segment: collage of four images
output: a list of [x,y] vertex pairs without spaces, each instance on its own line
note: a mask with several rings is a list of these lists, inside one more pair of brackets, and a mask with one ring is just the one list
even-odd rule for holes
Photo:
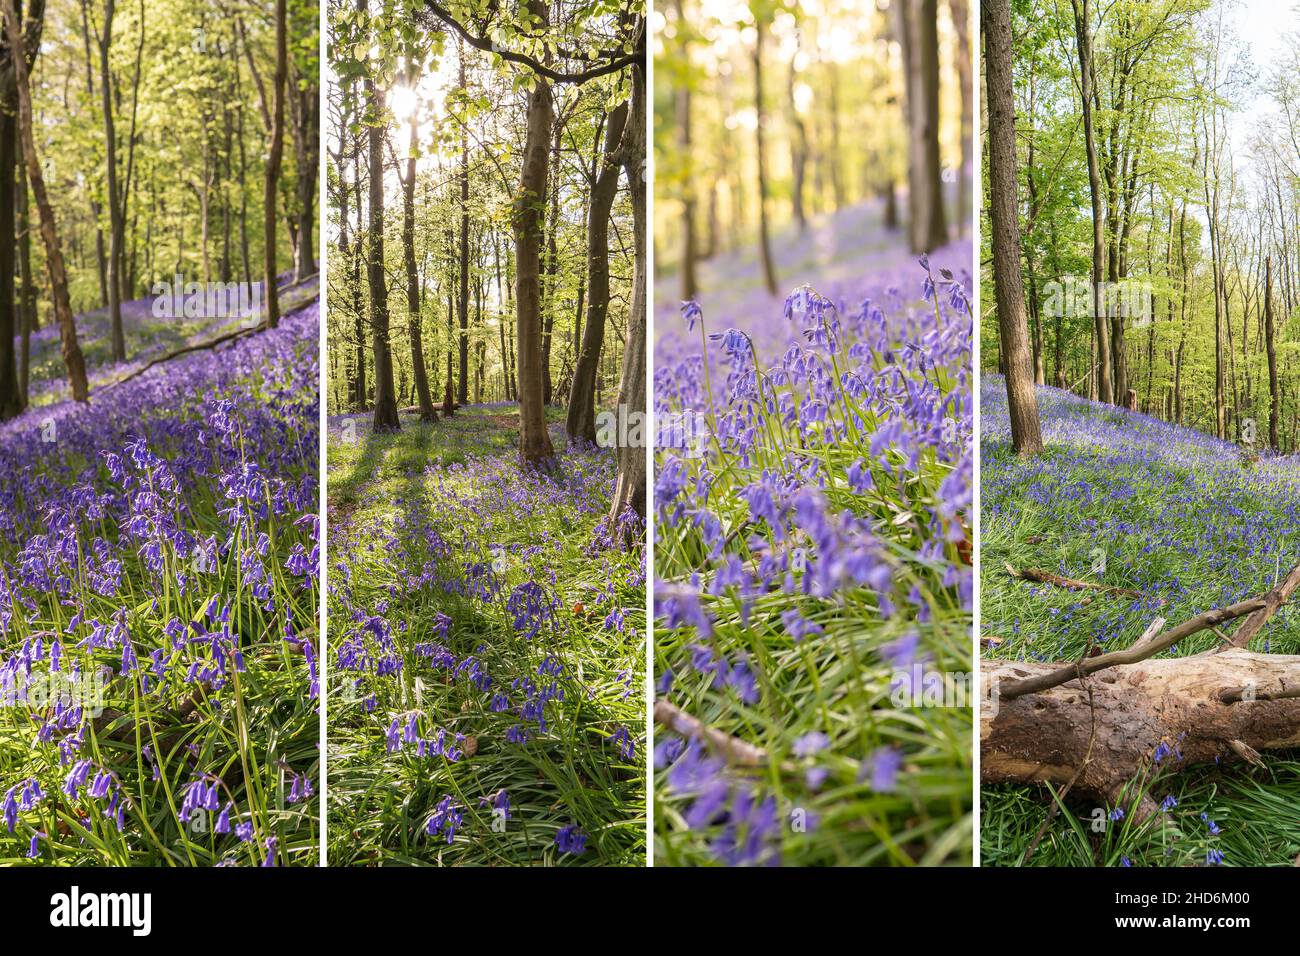
[[1251,0],[711,0],[0,0],[0,867],[809,866],[878,867],[1282,867],[1300,865],[1300,38],[1300,9]]

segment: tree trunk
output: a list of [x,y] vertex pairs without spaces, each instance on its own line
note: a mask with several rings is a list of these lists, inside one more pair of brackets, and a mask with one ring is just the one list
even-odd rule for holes
[[297,242],[295,262],[295,279],[300,282],[316,272],[315,249],[313,237],[320,141],[318,87],[313,78],[305,77],[302,89],[295,91],[299,102],[296,127],[297,195]]
[[[1025,263],[1029,272],[1028,289],[1028,303],[1031,325],[1032,355],[1035,385],[1045,384],[1045,356],[1043,326],[1035,272],[1037,264],[1033,255],[1031,243],[1025,250]],[[1028,197],[1028,218],[1031,223],[1036,222],[1039,210],[1036,180],[1035,133],[1031,123],[1027,139],[1026,182]],[[1031,116],[1035,113],[1036,97],[1035,77],[1031,69],[1028,77],[1029,91],[1028,109]]]
[[[520,410],[520,455],[526,466],[548,465],[555,455],[547,429],[543,391],[540,294],[540,254],[547,187],[551,130],[554,118],[551,88],[547,79],[535,75],[526,113],[526,134],[519,191],[512,210],[512,226],[516,250],[517,363]],[[529,11],[544,29],[548,19],[547,0],[526,0]]]
[[770,295],[776,295],[778,286],[770,248],[767,203],[768,188],[764,147],[766,116],[764,108],[763,83],[763,53],[766,25],[761,16],[755,22],[755,44],[753,54],[754,76],[754,89],[756,116],[755,137],[759,218],[759,238],[760,254],[765,286]]
[[1093,223],[1092,264],[1092,303],[1094,315],[1097,373],[1096,380],[1098,400],[1108,404],[1115,402],[1112,378],[1109,325],[1104,304],[1103,280],[1105,255],[1102,210],[1102,190],[1092,109],[1093,101],[1093,72],[1089,0],[1071,0],[1074,12],[1076,39],[1080,68],[1081,107],[1085,138]]
[[[645,157],[646,97],[645,73],[639,64],[632,67],[632,95],[622,159],[627,176],[633,209],[635,257],[631,304],[618,405],[627,415],[645,416],[646,411],[646,246],[647,242]],[[609,517],[613,523],[629,508],[643,519],[646,513],[646,435],[642,432],[643,441],[621,442],[618,451],[618,471]]]
[[[961,165],[957,179],[958,190],[956,215],[958,234],[965,235],[971,214],[971,152],[973,144],[973,105],[971,40],[969,34],[969,6],[966,0],[951,0],[950,8],[956,32],[956,48],[955,55],[961,103],[960,123]],[[1036,371],[1041,372],[1041,351]]]
[[[428,381],[422,345],[420,286],[415,254],[415,202],[414,197],[417,172],[419,125],[418,111],[413,109],[409,124],[410,139],[404,184],[403,249],[406,280],[408,323],[413,370],[414,385],[421,421],[429,422],[437,420]],[[408,78],[413,87],[418,78],[413,72]]]
[[548,406],[553,403],[552,354],[553,333],[556,312],[555,295],[558,272],[558,233],[560,225],[559,193],[560,189],[560,153],[563,118],[553,124],[551,159],[554,169],[554,182],[550,194],[549,226],[547,230],[547,247],[544,265],[544,279],[541,296],[542,308],[542,349],[543,403]]
[[1265,329],[1264,334],[1269,377],[1270,399],[1270,445],[1275,450],[1280,451],[1279,432],[1279,421],[1281,406],[1275,338],[1275,323],[1272,305],[1271,257],[1265,257],[1265,281],[1264,304]]
[[[697,263],[699,259],[695,231],[696,194],[693,171],[691,112],[691,92],[688,79],[682,78],[675,94],[675,107],[678,147],[678,160],[686,165],[685,174],[682,178],[681,191],[683,220],[682,227],[681,297],[685,301],[694,301],[698,295]],[[681,0],[675,0],[677,28],[682,39],[684,56],[688,52],[685,43],[688,28]],[[624,106],[624,120],[627,114]]]
[[20,165],[16,204],[18,232],[21,236],[18,249],[19,271],[21,286],[17,299],[21,336],[19,375],[19,389],[22,405],[25,409],[28,405],[31,368],[31,335],[38,327],[37,290],[31,263],[31,230],[26,169]]
[[[468,320],[469,298],[469,167],[467,129],[461,123],[461,160],[459,174],[461,214],[460,218],[459,255],[459,363],[458,400],[461,405],[467,404],[468,394]],[[460,45],[459,72],[459,84],[463,93],[466,87],[465,50],[463,40]]]
[[265,244],[264,254],[265,308],[265,327],[276,328],[279,322],[278,279],[276,240],[277,195],[283,146],[285,100],[287,80],[287,45],[286,0],[275,0],[275,25],[276,59],[273,77],[273,109],[271,122],[269,151],[265,172],[265,190],[263,204]]
[[365,85],[371,106],[371,122],[367,131],[369,156],[369,237],[368,279],[370,302],[370,320],[373,338],[372,346],[375,368],[375,400],[373,431],[377,433],[400,430],[400,423],[395,393],[392,357],[389,336],[389,317],[384,259],[384,170],[383,166],[384,116],[384,95],[372,78],[366,78]]
[[31,186],[38,212],[55,315],[60,330],[61,350],[67,371],[72,396],[75,401],[86,402],[89,396],[84,359],[77,340],[75,322],[69,301],[68,280],[56,224],[35,145],[27,59],[20,51],[25,51],[20,22],[15,7],[15,0],[3,0],[6,32],[8,38],[17,96],[17,126]]
[[588,212],[587,235],[587,311],[580,351],[576,366],[566,422],[566,432],[570,438],[594,443],[596,439],[595,414],[595,388],[604,336],[609,300],[608,228],[610,214],[618,187],[620,142],[625,136],[628,107],[624,102],[610,113],[606,132],[604,164],[592,188]]
[[301,282],[316,271],[316,244],[311,237],[316,225],[316,178],[320,163],[320,90],[314,77],[303,77],[299,90],[294,91],[298,99],[298,124],[296,124],[295,151],[298,156],[298,254],[294,260],[294,279]]
[[115,0],[106,0],[102,29],[97,38],[100,70],[100,88],[105,148],[106,183],[110,223],[107,265],[107,282],[111,351],[114,360],[120,362],[126,359],[121,309],[122,293],[121,265],[123,260],[122,250],[124,234],[122,208],[117,172],[116,138],[110,60]]
[[[101,308],[108,308],[107,260],[102,226],[100,221],[101,207],[97,200],[92,199],[90,205],[95,227],[97,275],[99,291],[99,300]],[[93,73],[90,44],[90,31],[87,7],[87,0],[80,0],[81,33],[86,79],[86,93],[92,99],[94,94]],[[16,103],[10,104],[16,109]]]
[[[22,412],[24,405],[20,389],[15,349],[15,320],[18,314],[15,291],[15,189],[7,184],[15,183],[17,133],[15,104],[7,95],[0,103],[0,421],[14,418]],[[5,88],[4,78],[0,76],[0,90]]]
[[[240,246],[244,282],[252,282],[252,271],[247,224],[247,191],[246,180],[247,162],[245,142],[244,109],[240,78],[241,72],[237,56],[232,56],[233,62],[232,67],[234,76],[237,105],[236,137],[239,148],[239,173],[238,180],[240,200]],[[232,55],[238,38],[238,29],[234,26],[232,34]]]
[[[827,65],[829,73],[829,104],[830,156],[830,174],[833,198],[836,211],[848,204],[844,181],[840,134],[839,78],[839,66],[832,58]],[[893,224],[887,224],[886,228],[896,228],[896,207]]]
[[511,338],[507,333],[507,316],[509,312],[509,304],[507,300],[507,291],[508,285],[503,278],[503,255],[498,245],[496,230],[491,230],[490,236],[497,290],[498,302],[501,306],[498,323],[502,361],[503,393],[504,401],[514,401],[516,397],[513,385],[513,377],[510,352],[508,344]]
[[793,135],[790,142],[792,173],[792,213],[800,235],[807,232],[807,218],[804,199],[806,172],[809,148],[806,125],[799,113],[796,98],[796,71],[793,57],[787,71],[787,90]]
[[1012,81],[1010,16],[1008,0],[991,0],[981,3],[981,17],[985,39],[985,62],[989,123],[989,186],[994,280],[1001,349],[1005,367],[1013,447],[1021,455],[1039,455],[1043,447],[1025,313],[1021,272],[1016,194],[1015,120]]
[[912,251],[917,253],[931,251],[948,241],[943,205],[939,142],[939,74],[936,0],[901,0],[896,5],[897,28],[903,53],[905,84],[905,98],[909,143],[908,207],[909,211],[908,233]]

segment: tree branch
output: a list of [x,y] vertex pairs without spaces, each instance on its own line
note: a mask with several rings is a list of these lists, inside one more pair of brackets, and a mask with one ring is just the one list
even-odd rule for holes
[[[490,39],[472,33],[435,0],[425,0],[428,9],[473,47],[484,52],[494,53],[506,61],[525,66],[538,75],[557,83],[581,84],[598,77],[618,72],[628,66],[643,62],[645,53],[644,44],[644,31],[640,31],[636,50],[631,54],[616,55],[606,51],[598,54],[598,58],[611,57],[608,62],[577,72],[572,72],[556,70],[523,53],[502,48]],[[586,58],[559,51],[561,56],[568,59],[586,60]]]

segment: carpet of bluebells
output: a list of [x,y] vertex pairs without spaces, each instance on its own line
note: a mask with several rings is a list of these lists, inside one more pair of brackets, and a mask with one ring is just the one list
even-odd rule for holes
[[[807,264],[823,285],[796,287],[784,302],[728,281],[718,295],[658,316],[653,389],[659,433],[655,476],[655,694],[711,729],[763,750],[766,759],[756,768],[729,763],[721,749],[662,730],[655,736],[656,862],[669,865],[970,865],[972,853],[970,672],[973,587],[968,513],[972,498],[972,326],[968,302],[970,245],[960,242],[917,261],[881,235],[882,254],[833,268]],[[854,245],[859,213],[819,227],[809,244]],[[729,262],[711,268],[719,283],[745,271]],[[795,246],[778,252],[778,262],[799,261]]]
[[[127,361],[119,363],[112,360],[109,316],[106,307],[76,315],[79,342],[87,368],[89,385],[92,392],[110,385],[141,369],[147,363],[182,347],[199,344],[221,334],[234,330],[247,322],[244,316],[203,316],[193,297],[187,296],[182,300],[192,314],[173,317],[155,317],[156,296],[122,301],[121,310]],[[32,409],[70,399],[57,324],[51,321],[33,333],[30,341],[32,376],[29,391],[29,404]],[[290,311],[316,296],[319,277],[313,276],[298,284],[293,284],[291,272],[280,276],[280,303],[282,312]],[[171,301],[169,290],[161,301]]]
[[518,413],[513,405],[464,406],[453,416],[428,425],[404,415],[400,434],[372,435],[366,416],[330,418],[328,453],[330,674],[328,779],[329,865],[645,865],[645,570],[643,522],[631,512],[612,524],[606,519],[615,473],[613,453],[592,447],[565,447],[561,428],[551,424],[558,460],[553,474],[521,468],[516,450]]
[[110,389],[93,386],[124,371],[92,362],[92,399],[83,406],[60,399],[62,387],[34,367],[33,395],[46,402],[0,427],[0,864],[117,865],[304,865],[318,860],[317,598],[319,467],[318,304],[311,300],[285,315],[280,327],[167,362]]
[[[986,373],[981,384],[981,614],[986,656],[1033,660],[1076,659],[1094,636],[1103,651],[1128,647],[1157,616],[1175,624],[1204,611],[1261,594],[1300,561],[1300,457],[1278,456],[1047,387],[1037,389],[1047,451],[1028,461],[1012,454],[1004,380]],[[1178,768],[1177,748],[1153,751],[1150,772],[1137,784],[1161,806],[1169,825],[1135,825],[1112,808],[1077,805],[1054,821],[1031,861],[1043,865],[1242,865],[1291,864],[1300,850],[1300,755],[1269,754],[1262,769]],[[1049,797],[1032,787],[997,787],[983,791],[982,862],[995,865],[1018,863],[1041,823]],[[1257,652],[1300,654],[1300,608],[1284,607],[1249,645]],[[1011,579],[1006,564],[1138,591],[1142,597],[1063,589]],[[1218,641],[1207,631],[1169,650],[1169,657],[1199,653]],[[1099,810],[1110,824],[1100,833],[1092,831],[1090,815]]]

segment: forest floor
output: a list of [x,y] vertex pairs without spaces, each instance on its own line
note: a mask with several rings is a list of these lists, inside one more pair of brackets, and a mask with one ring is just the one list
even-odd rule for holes
[[[700,300],[708,315],[736,317],[776,310],[778,318],[786,295],[805,282],[830,297],[862,291],[863,280],[869,277],[882,288],[905,283],[909,291],[915,282],[916,257],[907,251],[903,232],[883,229],[880,204],[873,201],[810,217],[804,234],[792,225],[773,232],[770,243],[777,280],[777,295],[769,296],[763,286],[763,277],[755,241],[736,249],[724,250],[697,265]],[[680,276],[672,271],[658,277],[655,292],[655,339],[667,345],[686,332],[680,316]],[[760,346],[783,347],[788,336],[783,324],[756,320],[751,331]],[[934,256],[938,263],[969,272],[969,255],[961,259],[962,249],[969,250],[969,242],[959,241]]]
[[562,409],[548,410],[559,466],[551,476],[521,469],[517,454],[517,405],[464,406],[453,416],[428,425],[404,414],[401,433],[373,436],[368,414],[330,418],[328,476],[330,553],[329,858],[331,865],[643,865],[645,854],[645,579],[643,546],[630,552],[614,545],[606,517],[616,471],[612,451],[564,446]]
[[[109,390],[93,386],[89,404],[58,400],[59,384],[45,391],[50,403],[0,425],[0,865],[24,862],[67,865],[313,865],[319,858],[316,790],[319,762],[316,659],[319,457],[319,304],[307,291],[277,327],[164,362]],[[93,356],[104,345],[88,322],[84,341]],[[61,382],[61,367],[37,373],[35,382]]]
[[[970,243],[963,239],[933,253],[929,267],[907,252],[902,234],[882,229],[879,205],[873,203],[815,218],[804,236],[792,228],[772,236],[780,294],[766,294],[753,247],[721,254],[700,265],[700,316],[679,311],[677,276],[658,278],[654,391],[656,415],[706,419],[701,442],[657,449],[655,483],[655,677],[658,708],[685,716],[671,732],[660,731],[656,746],[656,861],[670,865],[969,865],[972,858],[971,570],[968,525],[972,454]],[[713,732],[713,745],[687,729],[692,719]],[[932,679],[943,695],[923,701],[921,683]],[[716,735],[729,737],[730,762],[720,755]]]
[[[180,348],[197,344],[252,322],[240,316],[188,317],[158,317],[154,315],[155,295],[122,302],[123,333],[129,358],[125,363],[112,362],[109,316],[106,306],[75,315],[79,343],[85,360],[91,391],[107,386],[142,368],[147,363]],[[60,349],[60,333],[56,323],[49,321],[31,336],[31,382],[29,390],[29,411],[69,398],[66,371]],[[313,275],[296,284],[288,273],[281,276],[279,290],[281,315],[293,312],[319,296],[319,275]]]
[[[1033,660],[1073,660],[1083,654],[1094,637],[1105,652],[1128,647],[1157,616],[1176,624],[1206,610],[1267,592],[1300,558],[1300,457],[1263,456],[1192,430],[1044,387],[1038,389],[1046,452],[1024,461],[1011,452],[1004,379],[989,373],[982,378],[981,617],[987,657]],[[1175,754],[1155,759],[1143,786],[1175,827],[1110,819],[1111,807],[1101,808],[1106,826],[1094,833],[1091,815],[1098,809],[1076,799],[1052,822],[1031,861],[1036,865],[1183,865],[1222,861],[1226,865],[1291,865],[1300,853],[1300,754],[1264,754],[1262,767],[1224,766],[1178,769]],[[982,801],[982,864],[1012,866],[1022,859],[1048,808],[1050,797],[1039,787],[984,787]],[[1257,652],[1300,654],[1300,607],[1285,606],[1249,646]],[[1141,598],[1091,590],[1082,592],[1015,580],[1006,571],[1007,564],[1137,591]],[[1167,656],[1192,655],[1218,643],[1208,630],[1171,649]]]

